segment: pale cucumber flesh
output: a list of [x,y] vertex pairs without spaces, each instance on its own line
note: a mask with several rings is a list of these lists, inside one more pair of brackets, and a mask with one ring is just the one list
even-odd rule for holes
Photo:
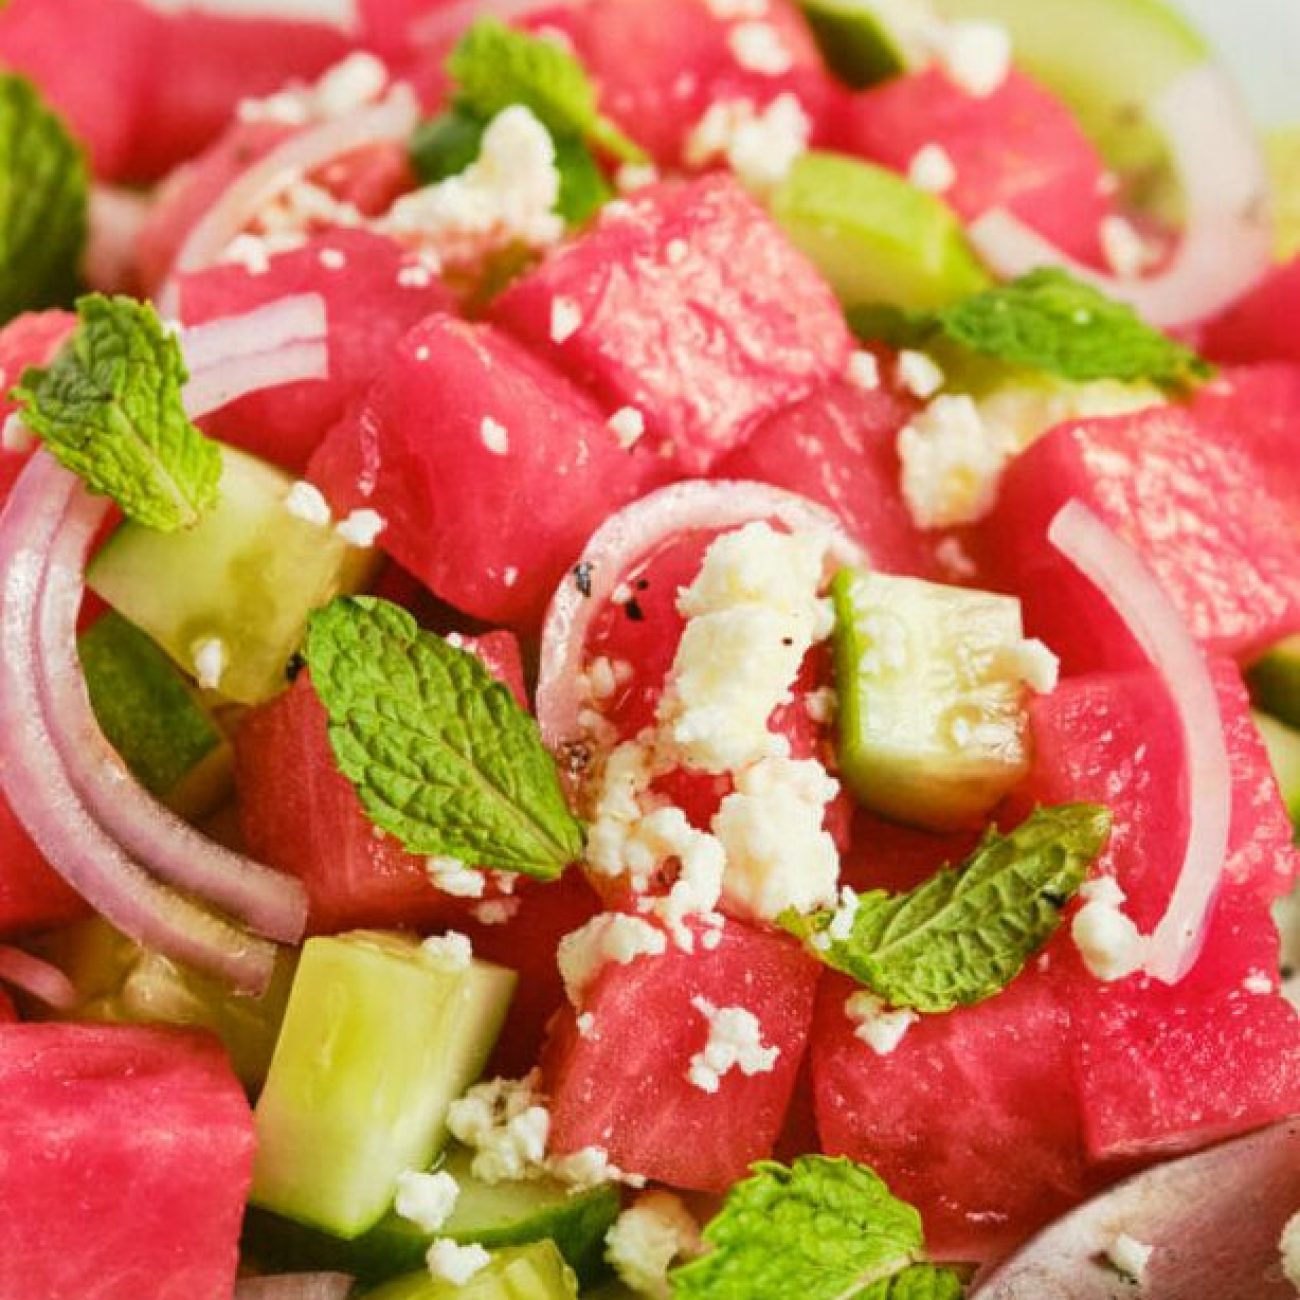
[[1283,801],[1293,824],[1300,834],[1300,731],[1293,728],[1264,713],[1254,712],[1254,719],[1264,741]]
[[432,1278],[428,1272],[413,1273],[365,1293],[366,1300],[483,1300],[577,1300],[579,1292],[576,1280],[552,1242],[537,1243],[494,1251],[489,1263],[469,1281],[459,1286]]
[[918,47],[916,28],[924,28],[929,18],[924,0],[800,0],[800,6],[830,69],[842,81],[855,89],[871,86],[907,71],[924,55]]

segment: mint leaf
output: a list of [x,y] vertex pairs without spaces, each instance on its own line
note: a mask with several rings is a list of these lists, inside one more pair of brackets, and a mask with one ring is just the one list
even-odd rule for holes
[[86,237],[89,171],[85,153],[27,79],[12,74],[0,76],[0,320],[7,320],[23,311],[68,301],[75,291],[80,258]]
[[873,1284],[858,1294],[856,1300],[961,1300],[965,1290],[961,1277],[954,1269],[930,1264],[916,1264],[893,1276]]
[[1109,810],[1093,804],[1071,804],[1038,809],[1008,835],[991,830],[963,867],[946,867],[913,890],[895,896],[876,889],[860,896],[848,939],[832,939],[826,932],[834,913],[824,912],[806,918],[787,912],[780,920],[787,929],[810,941],[811,950],[832,967],[853,976],[892,1006],[940,1013],[994,996],[1019,973],[1027,960],[1058,928],[1062,909],[1085,880],[1088,867],[1104,848],[1112,825]]
[[496,18],[486,17],[475,22],[462,37],[449,57],[447,69],[455,85],[453,105],[485,121],[514,103],[528,107],[555,137],[577,137],[625,161],[643,162],[646,154],[599,111],[595,88],[579,61],[554,41],[512,29]]
[[940,337],[969,351],[1003,363],[1078,382],[1107,379],[1129,382],[1147,381],[1166,388],[1179,388],[1213,374],[1212,367],[1190,350],[1144,322],[1128,305],[1114,300],[1058,268],[1041,268],[1006,284],[982,292],[933,313],[891,313],[873,309],[859,310],[850,321],[861,337],[891,340],[915,347]]
[[375,597],[338,598],[310,619],[305,655],[316,691],[328,714],[330,740],[341,771],[354,785],[371,820],[415,854],[454,857],[470,863],[552,879],[582,854],[582,829],[565,804],[555,767],[534,721],[476,657],[421,629],[404,609]]
[[782,1295],[807,1300],[846,1300],[850,1297],[869,1297],[873,1300],[941,1300],[962,1294],[959,1281],[956,1290],[935,1287],[932,1276],[949,1271],[916,1264],[923,1250],[922,1225],[918,1211],[892,1195],[884,1182],[871,1169],[842,1158],[804,1155],[787,1168],[771,1161],[756,1164],[751,1177],[733,1187],[722,1209],[703,1231],[711,1252],[671,1273],[676,1300],[768,1300]]
[[181,389],[187,377],[178,341],[165,331],[152,307],[125,297],[91,295],[77,300],[78,326],[55,360],[43,369],[26,369],[12,395],[22,406],[23,421],[65,467],[80,475],[92,491],[112,497],[133,520],[163,532],[193,526],[217,499],[221,467],[220,450],[189,421],[182,404]]

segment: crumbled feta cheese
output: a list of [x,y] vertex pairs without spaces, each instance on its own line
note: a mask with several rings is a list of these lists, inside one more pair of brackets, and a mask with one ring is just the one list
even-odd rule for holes
[[508,588],[512,587],[517,583],[519,575],[519,569],[515,566],[507,566],[502,573],[502,584]]
[[832,940],[841,942],[850,940],[860,904],[859,894],[846,885],[840,891],[838,904],[828,924],[825,932]]
[[835,903],[840,858],[833,839],[824,828],[825,808],[838,792],[838,784],[817,761],[767,757],[735,774],[735,791],[723,799],[710,827],[727,854],[722,896],[734,911],[771,921],[789,907],[804,913]]
[[878,359],[872,352],[859,349],[852,353],[848,361],[847,376],[850,383],[857,388],[864,391],[873,391],[880,387],[880,372]]
[[486,901],[478,904],[472,909],[472,914],[481,925],[494,926],[506,924],[517,914],[521,906],[521,901],[516,898],[506,898]]
[[854,1035],[878,1055],[888,1055],[897,1048],[911,1026],[919,1020],[917,1012],[905,1008],[891,1009],[876,995],[865,989],[851,995],[845,1002],[845,1013],[855,1025]]
[[475,1152],[471,1166],[474,1176],[490,1183],[528,1179],[541,1176],[550,1126],[550,1114],[536,1088],[534,1075],[521,1080],[498,1079],[475,1085],[449,1108],[447,1122],[451,1134]]
[[672,1266],[695,1256],[702,1249],[699,1227],[680,1199],[671,1193],[656,1190],[638,1197],[631,1207],[621,1213],[606,1235],[606,1257],[623,1283],[635,1293],[657,1300],[669,1300],[673,1292],[667,1275]]
[[659,181],[659,172],[653,163],[624,163],[619,168],[615,177],[615,184],[620,193],[629,194]]
[[1039,694],[1049,694],[1054,691],[1059,681],[1060,660],[1040,639],[1022,639],[1002,652],[1007,668],[1035,692]]
[[693,997],[691,1004],[705,1020],[708,1027],[708,1037],[705,1047],[691,1058],[686,1077],[696,1088],[709,1093],[717,1093],[723,1076],[735,1069],[748,1076],[771,1072],[780,1054],[777,1047],[763,1045],[760,1022],[752,1012],[740,1006],[717,1007],[703,997]]
[[390,83],[386,65],[374,55],[364,52],[357,52],[349,55],[327,70],[316,82],[311,98],[315,115],[326,120],[346,116],[381,98]]
[[585,1039],[591,1039],[595,1033],[596,1023],[594,1014],[587,1011],[578,1015],[575,1020],[575,1026],[579,1036]]
[[346,267],[347,261],[346,255],[340,250],[331,248],[321,249],[318,258],[321,266],[328,270],[340,270]]
[[397,283],[401,288],[421,289],[430,287],[433,283],[435,278],[435,273],[431,266],[421,260],[400,266],[397,277]]
[[552,301],[550,319],[550,337],[555,344],[562,344],[575,334],[581,327],[583,318],[579,305],[570,298],[558,296]]
[[482,872],[469,867],[458,859],[447,857],[428,857],[425,864],[427,872],[437,890],[454,897],[481,898],[485,892],[486,880]]
[[481,421],[480,430],[480,437],[483,444],[489,452],[499,456],[506,456],[509,452],[509,438],[507,429],[500,423],[493,418],[485,416]]
[[452,1175],[444,1171],[432,1173],[411,1170],[402,1172],[398,1178],[394,1209],[398,1215],[414,1223],[426,1232],[436,1232],[443,1227],[453,1211],[460,1192],[460,1187]]
[[908,179],[916,187],[930,193],[941,194],[951,189],[958,177],[950,155],[939,144],[931,143],[923,146],[912,158],[908,168]]
[[564,1156],[552,1156],[547,1162],[547,1171],[554,1177],[568,1184],[575,1190],[582,1190],[613,1182],[625,1182],[633,1186],[644,1186],[645,1179],[638,1175],[629,1175],[610,1162],[606,1151],[602,1147],[590,1146]]
[[219,260],[224,263],[242,266],[252,276],[261,276],[269,271],[270,250],[266,240],[259,236],[249,233],[241,233],[233,238],[223,251]]
[[942,539],[935,548],[935,558],[949,576],[959,579],[969,579],[977,574],[977,566],[958,537],[950,536]]
[[642,956],[660,955],[667,950],[667,936],[662,929],[640,918],[622,913],[606,913],[597,915],[578,929],[564,936],[558,945],[557,963],[570,1003],[579,1007],[586,988],[604,966],[611,962],[627,966]]
[[462,1245],[449,1238],[439,1238],[431,1244],[426,1255],[426,1263],[430,1274],[436,1280],[448,1282],[457,1287],[463,1286],[490,1263],[491,1257],[488,1251],[477,1243]]
[[760,19],[766,16],[769,10],[769,0],[706,0],[707,7],[713,16],[723,21],[738,19]]
[[1100,223],[1098,233],[1103,255],[1109,268],[1122,280],[1136,279],[1147,266],[1149,258],[1148,249],[1140,233],[1132,223],[1122,216],[1113,214],[1104,217]]
[[1287,1280],[1300,1292],[1300,1212],[1297,1212],[1285,1225],[1279,1241],[1282,1271]]
[[645,432],[645,417],[639,409],[633,406],[624,406],[609,417],[608,426],[614,434],[620,447],[626,450],[631,448],[641,439]]
[[377,511],[367,508],[351,511],[347,517],[335,527],[336,534],[351,546],[362,549],[373,546],[377,538],[387,528],[387,522]]
[[35,447],[37,440],[35,434],[23,421],[19,412],[13,412],[5,420],[0,432],[0,446],[4,451],[24,455]]
[[934,400],[902,429],[898,437],[902,493],[913,519],[920,528],[939,528],[978,521],[991,510],[996,501],[1002,472],[1015,451],[985,425],[974,401],[967,395],[943,395]]
[[1141,1286],[1145,1279],[1147,1267],[1151,1256],[1154,1252],[1154,1247],[1137,1240],[1126,1233],[1119,1233],[1107,1248],[1106,1253],[1108,1259],[1115,1269],[1131,1282]]
[[1126,977],[1140,968],[1145,957],[1146,940],[1130,917],[1121,909],[1126,895],[1112,876],[1100,875],[1086,882],[1079,892],[1084,904],[1075,915],[1071,927],[1072,938],[1089,971],[1100,980],[1108,982]]
[[468,936],[453,930],[444,934],[425,938],[421,946],[423,953],[436,964],[450,970],[465,970],[469,968],[473,955],[472,943]]
[[293,483],[286,495],[284,503],[286,511],[291,515],[305,522],[322,527],[328,527],[332,520],[330,508],[324,496],[316,486],[304,480],[300,480]]
[[986,98],[1001,88],[1012,68],[1012,42],[1007,29],[997,24],[980,21],[958,21],[947,25],[938,37],[938,54],[941,63],[950,80],[976,98]]
[[780,76],[793,68],[793,56],[777,28],[769,22],[757,20],[746,20],[737,24],[728,32],[728,44],[733,55],[742,68],[761,75]]
[[807,150],[813,124],[797,97],[788,91],[776,96],[760,113],[750,99],[718,100],[711,105],[689,135],[684,145],[684,159],[690,167],[702,167],[723,160],[747,187],[759,193],[766,193],[784,181],[796,161]]
[[197,683],[205,690],[217,690],[228,666],[228,651],[224,642],[215,636],[197,640],[191,648],[192,662]]
[[904,350],[899,355],[896,367],[896,375],[899,383],[910,393],[923,400],[929,399],[941,389],[945,378],[942,370],[936,362],[926,354],[912,350]]
[[672,238],[665,249],[665,257],[669,265],[676,266],[684,262],[689,255],[690,247],[686,240],[681,238]]
[[1271,994],[1275,987],[1275,982],[1267,973],[1260,971],[1254,971],[1247,975],[1242,984],[1243,990],[1250,994],[1260,996]]
[[584,674],[587,691],[593,700],[600,702],[608,700],[631,678],[633,671],[630,664],[623,660],[614,660],[602,655],[595,658],[588,664]]
[[288,88],[261,98],[243,98],[237,103],[236,112],[239,121],[246,123],[271,123],[293,127],[306,125],[312,120],[312,107],[309,92],[302,88]]

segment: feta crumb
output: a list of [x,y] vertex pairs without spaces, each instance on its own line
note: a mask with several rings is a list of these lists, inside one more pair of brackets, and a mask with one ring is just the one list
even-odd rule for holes
[[435,1280],[448,1282],[457,1287],[463,1286],[490,1263],[491,1256],[485,1248],[477,1243],[462,1245],[448,1238],[439,1238],[431,1244],[426,1255],[426,1261],[429,1272]]
[[535,1075],[521,1080],[493,1080],[472,1086],[465,1095],[451,1104],[447,1118],[448,1128],[454,1137],[475,1150],[470,1171],[488,1184],[534,1178],[542,1174],[551,1116],[535,1086]]
[[1147,247],[1140,233],[1132,223],[1122,216],[1111,214],[1101,220],[1098,233],[1103,255],[1110,269],[1122,280],[1130,280],[1139,277],[1148,264],[1149,255]]
[[845,1013],[855,1024],[854,1035],[878,1055],[888,1055],[897,1048],[911,1026],[919,1021],[919,1015],[913,1010],[904,1008],[890,1009],[884,1001],[869,991],[863,990],[851,995],[845,1002]]
[[604,655],[595,657],[587,666],[584,676],[587,691],[593,700],[600,702],[608,700],[631,678],[633,670],[628,662],[623,660],[613,660]]
[[873,391],[880,387],[880,372],[878,358],[869,351],[859,349],[854,351],[850,356],[847,369],[847,377],[850,384],[863,391]]
[[659,172],[653,163],[624,163],[619,168],[615,176],[616,187],[621,194],[629,194],[659,181]]
[[927,354],[912,350],[904,350],[898,356],[896,370],[897,381],[913,395],[923,400],[933,397],[942,387],[945,379],[942,368]]
[[13,412],[5,420],[0,432],[0,446],[4,451],[19,454],[25,454],[34,448],[37,442],[36,436],[23,421],[20,412]]
[[1296,1212],[1285,1225],[1279,1241],[1282,1271],[1287,1280],[1300,1292],[1300,1212]]
[[502,582],[505,587],[510,588],[516,585],[519,577],[519,569],[515,566],[507,566],[502,573]]
[[833,940],[842,942],[850,939],[860,904],[859,895],[848,886],[843,886],[840,891],[838,904],[824,932]]
[[509,452],[509,438],[507,429],[500,423],[493,418],[485,416],[481,421],[480,430],[480,437],[483,444],[489,452],[499,456],[506,456]]
[[330,508],[324,496],[316,486],[304,480],[294,482],[285,497],[284,506],[289,514],[305,522],[322,527],[328,527],[332,520]]
[[609,417],[608,426],[614,434],[619,446],[626,450],[630,449],[641,439],[645,432],[645,419],[643,413],[635,406],[624,406]]
[[485,892],[486,880],[482,872],[471,868],[458,859],[447,857],[428,857],[424,865],[435,887],[442,892],[454,897],[481,898]]
[[1243,981],[1242,986],[1243,990],[1249,994],[1261,996],[1271,994],[1275,988],[1274,980],[1267,974],[1261,971],[1250,972]]
[[690,247],[686,240],[682,238],[672,238],[665,248],[665,258],[669,265],[677,266],[684,262],[689,255]]
[[398,271],[397,280],[399,287],[405,288],[420,289],[430,287],[434,280],[434,273],[430,267],[422,262],[418,261],[401,266]]
[[631,1207],[621,1213],[606,1235],[606,1257],[621,1281],[634,1292],[658,1300],[669,1300],[673,1292],[668,1277],[670,1267],[697,1255],[701,1249],[701,1239],[698,1225],[681,1200],[672,1193],[656,1190],[638,1197]]
[[516,898],[506,898],[486,901],[478,904],[472,909],[472,914],[481,925],[494,926],[506,924],[517,914],[521,906],[521,901]]
[[796,95],[789,91],[776,96],[760,113],[750,99],[717,100],[711,105],[690,133],[684,145],[684,160],[691,167],[703,167],[718,161],[724,161],[747,187],[761,194],[773,189],[786,178],[797,159],[807,150],[812,130],[812,123]]
[[380,59],[366,52],[356,52],[346,57],[326,71],[316,82],[312,95],[312,104],[317,116],[328,119],[343,117],[379,99],[387,88],[389,80],[388,69]]
[[757,19],[765,17],[769,10],[769,0],[706,0],[707,7],[713,16],[723,21],[747,18]]
[[1106,1254],[1109,1261],[1119,1273],[1132,1282],[1141,1286],[1145,1280],[1147,1266],[1155,1248],[1124,1233],[1119,1233],[1107,1248]]
[[549,1157],[546,1170],[554,1177],[568,1184],[575,1190],[581,1190],[612,1182],[625,1182],[633,1186],[644,1186],[645,1179],[638,1175],[629,1175],[610,1162],[607,1151],[597,1146],[589,1146],[569,1154]]
[[452,971],[468,969],[472,961],[473,951],[471,940],[464,934],[454,931],[450,931],[442,935],[426,937],[421,944],[422,952],[437,965]]
[[368,508],[351,511],[345,519],[335,527],[336,534],[351,546],[362,549],[373,546],[377,538],[387,528],[387,522],[378,512]]
[[191,648],[192,661],[197,682],[204,690],[217,690],[228,666],[228,651],[224,642],[215,636],[197,640]]
[[270,250],[266,240],[259,236],[246,232],[235,236],[223,251],[219,259],[223,263],[240,265],[252,276],[260,276],[269,272],[269,262]]
[[941,395],[915,416],[898,435],[902,493],[912,518],[919,527],[929,529],[974,522],[984,517],[995,504],[1003,471],[1015,450],[986,426],[974,401],[967,395]]
[[1110,982],[1131,975],[1141,967],[1146,951],[1146,940],[1133,921],[1121,908],[1126,896],[1114,877],[1101,875],[1086,881],[1078,893],[1084,904],[1074,916],[1071,927],[1072,938],[1088,970],[1099,980]]
[[960,579],[969,579],[977,574],[977,566],[958,537],[949,536],[942,539],[935,548],[935,559],[950,576]]
[[728,43],[733,55],[742,68],[761,75],[780,76],[793,68],[793,56],[777,28],[769,22],[748,19],[739,23],[728,32]]
[[399,1173],[394,1208],[398,1215],[414,1223],[426,1232],[436,1232],[443,1227],[453,1211],[460,1192],[460,1187],[452,1175],[444,1171],[429,1173],[410,1170]]
[[1054,691],[1059,681],[1060,669],[1060,659],[1038,638],[1020,640],[1003,655],[1011,661],[1006,665],[1018,678],[1038,694],[1049,694]]
[[562,344],[575,334],[581,327],[583,318],[579,305],[570,298],[558,296],[551,302],[550,335],[552,341],[557,344]]
[[916,187],[932,194],[942,194],[950,190],[958,177],[950,155],[939,144],[931,143],[923,146],[912,158],[908,168],[908,179]]
[[580,1005],[586,988],[604,966],[611,962],[627,966],[640,957],[664,954],[667,949],[667,936],[663,930],[638,917],[622,913],[601,913],[562,938],[557,948],[557,963],[569,1000],[575,1007]]
[[708,1027],[708,1037],[704,1048],[691,1057],[686,1076],[693,1086],[708,1093],[719,1092],[721,1080],[727,1073],[737,1069],[746,1076],[772,1072],[780,1053],[777,1047],[763,1045],[760,1022],[752,1012],[740,1006],[717,1007],[703,997],[694,997],[690,1003],[704,1018]]
[[575,1026],[579,1036],[588,1040],[594,1036],[596,1024],[595,1017],[591,1012],[585,1012],[578,1015],[575,1020]]
[[347,261],[346,255],[340,250],[332,248],[325,248],[320,251],[318,258],[321,266],[328,270],[340,270],[346,267]]
[[960,21],[949,24],[938,39],[940,62],[948,76],[955,84],[976,98],[986,98],[1001,88],[1010,72],[1012,63],[1012,41],[1006,28],[993,23],[978,21]]

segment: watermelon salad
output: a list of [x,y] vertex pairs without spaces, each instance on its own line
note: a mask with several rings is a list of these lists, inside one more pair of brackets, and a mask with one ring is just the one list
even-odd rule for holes
[[[7,176],[0,285],[0,1300],[718,1298],[722,1300],[957,1299],[1046,1223],[1130,1172],[1300,1113],[1300,1022],[1291,971],[1300,779],[1300,262],[1270,222],[1270,180],[1252,126],[1197,33],[1155,0],[584,0],[308,0],[260,4],[13,0],[0,13],[0,124]],[[1122,1224],[1097,1273],[1159,1300],[1167,1246],[1127,1237]]]

